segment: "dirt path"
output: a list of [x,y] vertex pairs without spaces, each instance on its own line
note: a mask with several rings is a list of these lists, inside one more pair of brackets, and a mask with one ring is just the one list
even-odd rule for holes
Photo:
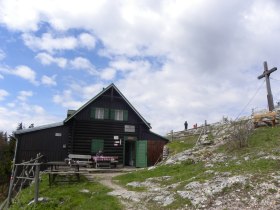
[[89,181],[97,181],[113,190],[107,194],[118,197],[120,200],[125,209],[126,210],[145,210],[147,209],[144,204],[145,203],[140,201],[145,197],[145,193],[130,191],[112,181],[113,177],[117,176],[124,173],[118,172],[116,173],[91,173],[85,174]]

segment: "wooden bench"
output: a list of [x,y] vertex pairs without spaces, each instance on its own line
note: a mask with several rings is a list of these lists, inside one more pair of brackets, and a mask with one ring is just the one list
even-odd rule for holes
[[70,154],[69,153],[68,158],[76,162],[77,164],[87,166],[92,166],[92,164],[93,164],[91,155],[87,155],[75,154]]

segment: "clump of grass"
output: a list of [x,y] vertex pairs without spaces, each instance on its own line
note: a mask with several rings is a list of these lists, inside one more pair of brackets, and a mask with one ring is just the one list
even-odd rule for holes
[[169,149],[171,155],[173,155],[181,152],[185,150],[190,149],[194,147],[198,137],[197,135],[193,135],[182,139],[176,139],[171,142],[167,145]]
[[[27,210],[32,209],[32,210],[63,209],[86,209],[105,209],[103,210],[110,209],[118,210],[123,209],[117,198],[107,195],[110,190],[107,188],[96,182],[92,183],[88,182],[85,178],[82,178],[80,182],[74,183],[59,183],[48,187],[48,181],[47,176],[42,176],[42,181],[39,188],[39,196],[42,197],[47,198],[47,202],[40,202],[36,204],[26,205],[33,199],[34,195],[34,186],[29,187],[21,191],[19,195],[15,200],[13,204],[10,209],[12,210],[23,209]],[[80,192],[85,189],[89,192]]]
[[277,193],[277,190],[272,188],[269,188],[268,191],[269,193],[273,194]]

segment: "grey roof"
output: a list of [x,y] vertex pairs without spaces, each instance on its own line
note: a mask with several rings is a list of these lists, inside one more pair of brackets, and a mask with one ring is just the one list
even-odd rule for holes
[[118,89],[112,82],[112,84],[105,88],[103,90],[90,100],[81,107],[72,115],[65,119],[64,122],[68,122],[71,119],[81,111],[87,106],[94,101],[109,89],[112,87],[113,88],[117,91],[130,107],[140,118],[150,129],[151,127],[150,125],[141,115],[132,105]]
[[51,128],[61,126],[63,126],[64,123],[62,122],[57,122],[59,123],[55,123],[44,125],[31,128],[19,130],[15,131],[16,136],[18,134],[20,134],[27,133],[35,131],[40,130]]
[[154,132],[150,131],[149,132],[157,136],[162,138],[167,141],[168,141],[170,140],[165,137]]

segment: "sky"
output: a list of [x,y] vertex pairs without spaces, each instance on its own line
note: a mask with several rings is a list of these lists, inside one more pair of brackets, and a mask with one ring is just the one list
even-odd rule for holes
[[[263,62],[267,60],[269,69],[280,66],[280,2],[276,0],[231,0],[227,1],[221,0],[104,0],[95,1],[91,0],[0,0],[0,131],[11,133],[21,121],[27,127],[31,124],[37,126],[64,121],[68,109],[77,109],[113,82],[131,103],[152,126],[152,131],[164,135],[172,130],[177,131],[184,129],[184,122],[188,121],[190,128],[195,124],[212,123],[221,120],[223,116],[232,119],[250,115],[253,109],[257,110],[267,108],[266,89],[264,81],[256,78],[263,73]],[[280,70],[270,74],[272,91],[275,103],[280,101]]]

